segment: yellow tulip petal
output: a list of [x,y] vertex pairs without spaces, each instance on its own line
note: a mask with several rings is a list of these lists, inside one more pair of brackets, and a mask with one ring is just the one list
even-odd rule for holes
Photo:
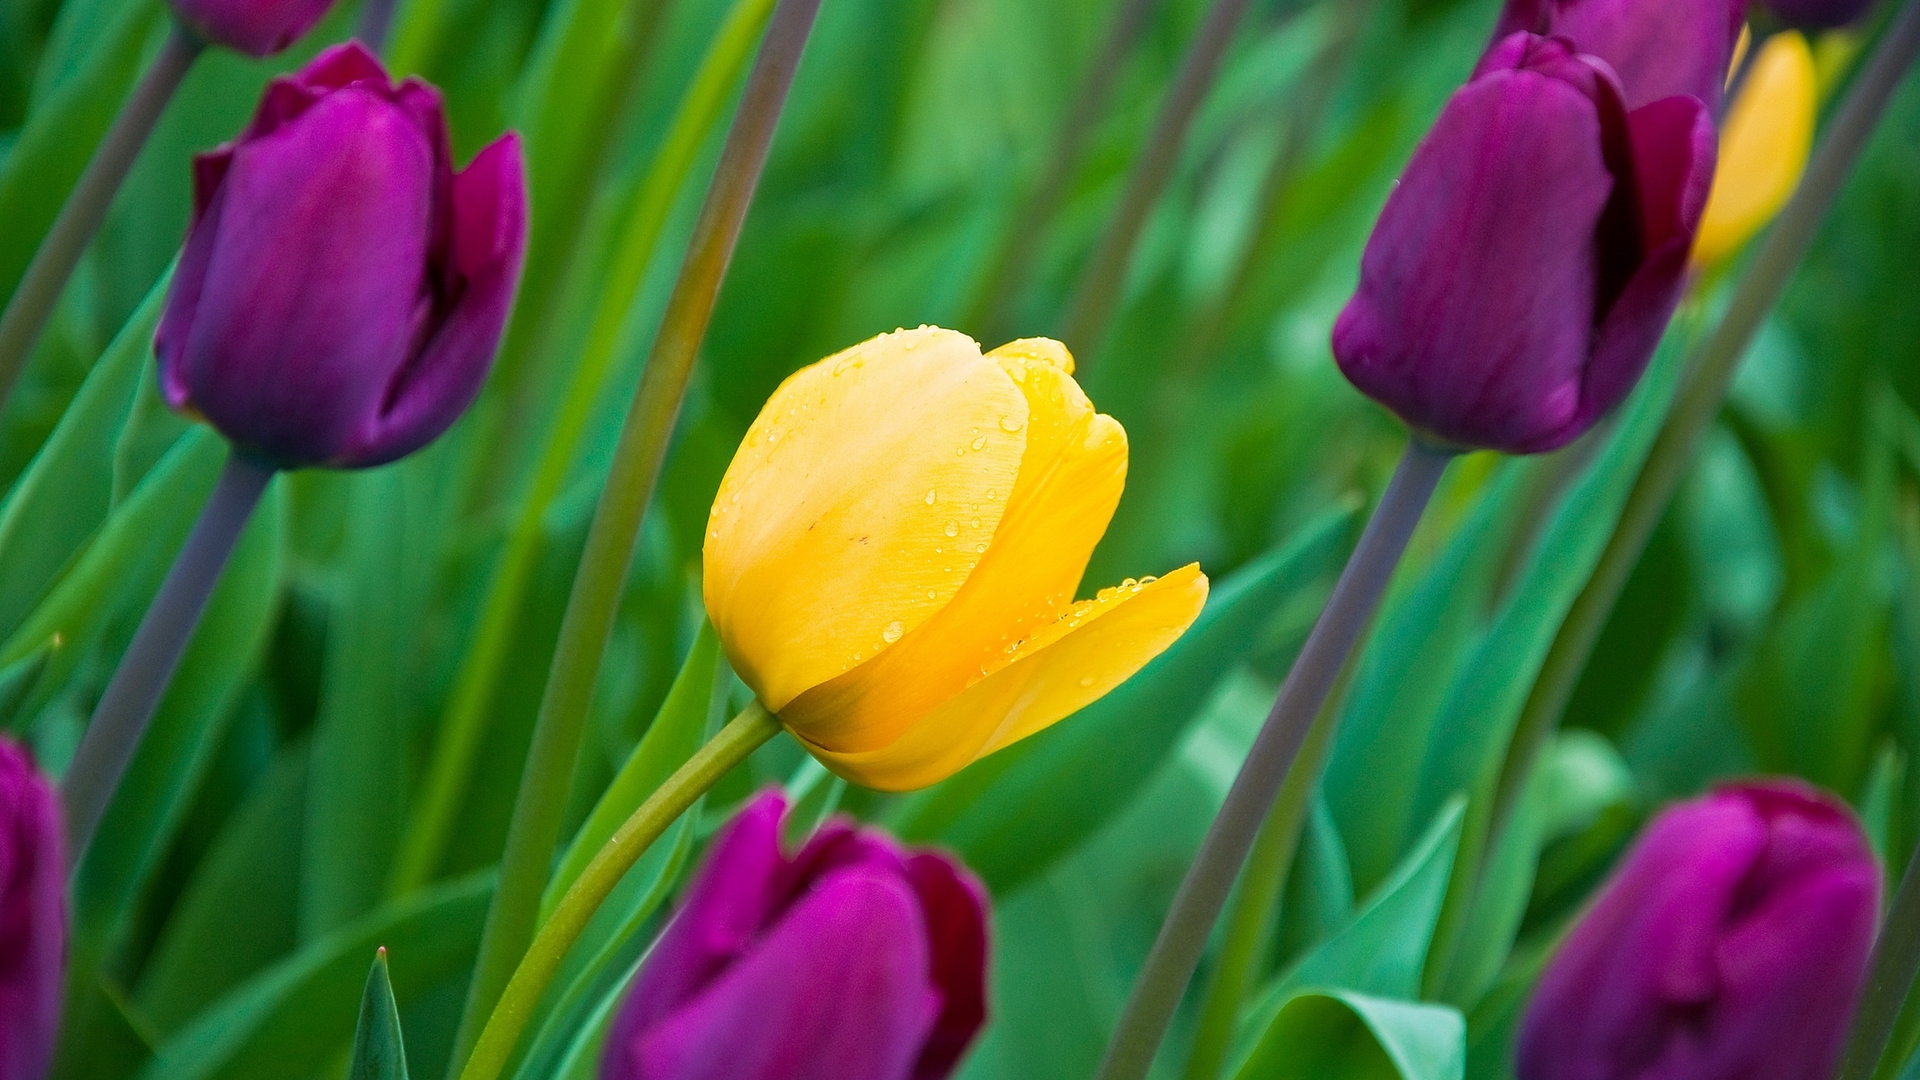
[[807,691],[779,711],[783,720],[818,744],[849,752],[886,747],[925,715],[973,683],[1010,663],[1021,643],[1058,617],[1069,605],[1094,548],[1109,523],[1123,489],[1127,465],[1127,437],[1118,422],[1097,412],[1067,372],[1072,360],[1058,343],[1032,338],[987,354],[1005,368],[1029,401],[1027,449],[1001,524],[991,541],[976,545],[977,566],[949,605],[874,658],[831,681]]
[[1737,251],[1784,206],[1799,182],[1811,148],[1817,108],[1817,79],[1812,53],[1805,38],[1795,30],[1775,34],[1761,48],[1723,124],[1718,165],[1693,254],[1696,263],[1711,266]]
[[1084,603],[1021,649],[1013,663],[979,681],[926,716],[886,748],[856,753],[830,752],[795,734],[827,766],[852,781],[884,791],[906,791],[934,784],[983,756],[1037,732],[1093,702],[1126,680],[1185,632],[1204,604],[1209,582],[1194,564],[1155,580],[1104,591],[1099,599]]
[[969,576],[977,547],[988,542],[998,527],[1024,455],[1029,406],[1013,380],[970,339],[952,331],[925,328],[883,335],[812,365],[791,376],[771,397],[740,446],[716,497],[704,549],[704,600],[736,671],[768,708],[777,712],[801,692],[844,673],[912,631],[951,601]]

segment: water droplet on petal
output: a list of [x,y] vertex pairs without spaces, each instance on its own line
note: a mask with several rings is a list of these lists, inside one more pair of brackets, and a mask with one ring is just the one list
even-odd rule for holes
[[896,620],[889,623],[883,631],[882,638],[889,644],[896,642],[904,635],[904,627],[902,621]]
[[973,440],[971,446],[973,450],[978,451],[983,450],[987,444],[987,440],[985,436],[980,436]]
[[1094,680],[1091,675],[1084,675],[1079,680],[1079,685],[1082,687],[1089,687],[1093,684]]
[[1017,419],[1010,416],[1004,416],[1000,418],[999,424],[1002,430],[1010,433],[1019,431],[1023,424]]
[[952,520],[946,523],[943,532],[949,537],[953,537],[957,536],[959,529],[958,524]]
[[937,500],[937,495],[936,490],[930,489],[927,493],[924,500],[927,505],[934,505]]
[[973,528],[980,528],[982,524],[981,518],[976,517],[971,519],[970,526]]
[[987,545],[984,543],[978,543],[975,548],[975,553],[984,553],[987,549]]

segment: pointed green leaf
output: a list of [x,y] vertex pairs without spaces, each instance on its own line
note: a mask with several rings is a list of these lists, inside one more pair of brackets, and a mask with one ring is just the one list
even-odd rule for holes
[[399,1014],[390,978],[386,948],[376,949],[376,957],[366,980],[348,1073],[348,1080],[409,1080]]
[[1241,1080],[1462,1080],[1465,1068],[1466,1025],[1459,1012],[1449,1007],[1372,997],[1345,991],[1303,993],[1290,999],[1268,1027],[1250,1060],[1235,1074]]

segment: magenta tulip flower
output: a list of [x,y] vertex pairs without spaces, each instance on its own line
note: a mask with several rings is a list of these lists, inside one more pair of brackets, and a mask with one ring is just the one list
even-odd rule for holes
[[481,151],[464,171],[454,171],[438,93],[414,78],[395,85],[373,55],[353,42],[326,50],[298,74],[271,82],[251,125],[232,143],[195,160],[195,215],[154,343],[165,397],[175,408],[202,416],[248,456],[273,467],[364,467],[387,463],[420,448],[444,431],[472,403],[489,369],[517,287],[527,231],[527,199],[519,143],[511,132]]
[[1531,453],[1555,449],[1583,433],[1627,395],[1642,373],[1680,297],[1689,251],[1711,186],[1715,129],[1706,107],[1692,97],[1674,95],[1628,112],[1619,84],[1605,64],[1576,51],[1566,40],[1523,34],[1511,35],[1483,60],[1474,78],[1451,98],[1391,193],[1363,255],[1358,289],[1336,322],[1332,342],[1335,358],[1355,386],[1393,411],[1424,437],[1440,445]]
[[58,1028],[67,937],[64,837],[57,796],[24,749],[0,736],[0,1080],[42,1080],[49,1066]]
[[1664,811],[1648,827],[1545,969],[1525,1015],[1518,1043],[1517,1080],[1803,1080],[1832,1076],[1864,977],[1878,914],[1880,871],[1858,823],[1843,804],[1794,780],[1735,784]]
[[1672,95],[1690,95],[1717,112],[1745,14],[1747,0],[1507,0],[1494,34],[1494,48],[1516,31],[1569,38],[1579,51],[1603,59],[1617,74],[1630,110]]
[[881,833],[831,821],[791,858],[780,850],[780,825],[787,803],[777,791],[756,797],[716,838],[680,909],[637,974],[610,1031],[601,1066],[601,1080],[939,1080],[950,1075],[984,1021],[988,904],[983,890],[966,870],[941,854],[903,850]]
[[326,14],[335,0],[169,0],[180,21],[201,38],[257,58],[273,55],[289,47]]

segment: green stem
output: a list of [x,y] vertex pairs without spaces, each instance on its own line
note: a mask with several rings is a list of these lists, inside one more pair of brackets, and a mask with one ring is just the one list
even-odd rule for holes
[[171,98],[205,44],[176,21],[160,51],[118,113],[40,245],[0,318],[0,408],[4,405],[67,282],[104,219],[119,188]]
[[652,495],[688,380],[769,149],[777,123],[821,0],[779,0],[745,91],[639,387],[626,418],[568,602],[526,762],[456,1048],[456,1061],[499,995],[533,935],[541,896],[550,872],[582,730],[646,508]]
[[460,1080],[494,1080],[501,1075],[542,996],[568,952],[618,882],[674,820],[727,773],[780,731],[779,721],[756,701],[748,706],[645,801],[602,848],[570,888],[520,960],[459,1075]]
[[[400,846],[390,891],[396,897],[425,886],[435,875],[458,820],[504,667],[512,648],[521,605],[541,550],[543,515],[560,493],[613,370],[620,335],[673,203],[763,26],[774,0],[739,0],[711,46],[637,195],[605,280],[586,343],[490,581],[474,637],[461,662],[418,802]],[[668,431],[654,433],[663,445]]]
[[1145,1077],[1207,943],[1210,933],[1260,828],[1361,633],[1367,625],[1453,452],[1411,439],[1393,477],[1290,672],[1178,892],[1110,1041],[1096,1080],[1140,1080]]
[[1309,811],[1336,720],[1334,707],[1323,707],[1301,749],[1299,757],[1261,825],[1235,891],[1212,980],[1203,999],[1185,1076],[1189,1080],[1215,1080],[1225,1065],[1245,998],[1266,955],[1301,833]]
[[1752,338],[1785,289],[1890,100],[1920,50],[1920,3],[1908,2],[1893,20],[1830,123],[1799,187],[1755,252],[1720,321],[1689,363],[1689,373],[1628,497],[1614,530],[1585,587],[1573,603],[1547,655],[1520,716],[1496,787],[1490,826],[1495,835],[1503,828],[1533,767],[1559,721],[1613,607],[1719,411]]
[[1157,116],[1152,131],[1129,176],[1125,190],[1090,259],[1063,324],[1061,338],[1080,355],[1082,369],[1097,350],[1120,295],[1138,236],[1173,172],[1188,129],[1215,80],[1235,30],[1249,6],[1249,0],[1214,0],[1186,55]]

